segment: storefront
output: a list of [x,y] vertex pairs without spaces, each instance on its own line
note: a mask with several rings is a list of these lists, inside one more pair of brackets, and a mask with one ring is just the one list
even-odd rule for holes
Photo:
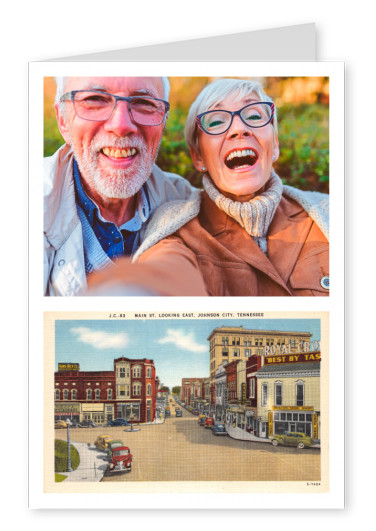
[[230,424],[234,427],[236,427],[245,430],[246,426],[245,407],[243,406],[232,406],[226,410],[226,423]]
[[72,421],[79,422],[80,418],[80,404],[74,403],[67,403],[55,403],[55,421],[60,420],[64,420],[69,419]]
[[98,425],[102,425],[107,423],[106,412],[104,403],[86,403],[82,405],[82,420],[89,420],[93,422]]
[[280,434],[289,431],[303,433],[315,439],[318,439],[318,414],[314,412],[312,407],[291,407],[285,408],[276,406],[271,416],[271,421],[274,425],[269,427],[273,430],[272,434]]
[[257,433],[257,425],[256,412],[256,408],[250,407],[246,407],[245,413],[246,423],[246,429],[247,431],[256,435]]
[[141,422],[140,402],[134,403],[136,402],[126,402],[122,403],[117,403],[117,418],[124,418],[130,421],[136,421]]

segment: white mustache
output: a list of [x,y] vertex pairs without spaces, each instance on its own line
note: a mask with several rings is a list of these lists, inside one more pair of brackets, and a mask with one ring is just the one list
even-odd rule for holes
[[114,137],[108,137],[104,135],[100,135],[95,137],[90,144],[90,152],[97,152],[101,151],[104,147],[110,147],[118,149],[123,149],[136,148],[140,151],[146,149],[146,144],[142,138],[137,137],[131,138],[133,139]]

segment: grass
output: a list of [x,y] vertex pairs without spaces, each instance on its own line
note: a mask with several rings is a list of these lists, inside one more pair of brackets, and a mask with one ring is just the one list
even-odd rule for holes
[[[55,439],[55,472],[67,472],[68,454],[68,446],[66,441]],[[76,470],[79,466],[80,460],[79,454],[76,448],[72,444],[70,445],[71,463],[72,470]]]
[[68,477],[61,474],[55,473],[55,482],[61,482],[63,481]]

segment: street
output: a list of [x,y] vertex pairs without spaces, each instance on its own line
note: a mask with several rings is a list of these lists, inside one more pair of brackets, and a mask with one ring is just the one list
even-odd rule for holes
[[[133,456],[132,472],[114,475],[105,474],[102,481],[320,481],[320,450],[307,448],[300,450],[296,448],[279,446],[275,447],[268,443],[248,442],[235,440],[227,436],[214,436],[212,430],[198,425],[198,418],[183,408],[182,417],[176,418],[173,409],[171,417],[166,419],[164,423],[152,425],[140,425],[140,431],[128,432],[126,427],[71,428],[71,442],[85,442],[93,445],[98,435],[106,434],[123,441],[130,449]],[[66,430],[55,430],[55,438],[65,438]]]

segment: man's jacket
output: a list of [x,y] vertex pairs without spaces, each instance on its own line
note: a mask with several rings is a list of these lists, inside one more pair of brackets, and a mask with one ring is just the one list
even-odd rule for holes
[[[63,145],[53,156],[45,158],[44,163],[44,294],[52,296],[71,296],[76,295],[87,286],[84,255],[84,248],[81,223],[77,213],[73,175],[73,153],[68,145]],[[150,203],[151,216],[156,208],[166,202],[177,200],[187,200],[199,193],[184,179],[176,175],[164,172],[154,165],[150,176],[146,182],[147,191]],[[142,242],[145,229],[142,228],[140,241]]]

